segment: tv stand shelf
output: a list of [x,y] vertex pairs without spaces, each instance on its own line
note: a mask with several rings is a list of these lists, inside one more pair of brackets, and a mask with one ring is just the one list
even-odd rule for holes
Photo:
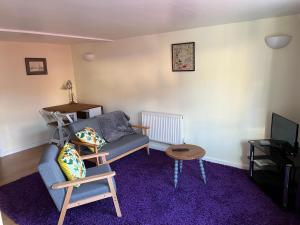
[[[254,160],[270,159],[271,157],[268,155],[256,155],[258,156],[254,156]],[[250,156],[246,157],[250,160]]]
[[[249,141],[250,146],[249,163],[249,174],[252,180],[259,186],[277,202],[283,205],[283,207],[287,207],[292,205],[291,196],[295,196],[295,189],[296,185],[295,176],[296,167],[300,166],[296,162],[300,161],[298,155],[292,157],[286,155],[284,149],[276,148],[269,146],[260,145],[258,140],[256,141]],[[265,155],[255,155],[255,148]],[[270,164],[264,163],[259,162],[270,162]]]

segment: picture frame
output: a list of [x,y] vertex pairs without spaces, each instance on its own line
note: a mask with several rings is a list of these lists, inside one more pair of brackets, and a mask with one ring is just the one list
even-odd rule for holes
[[47,67],[47,63],[46,58],[25,58],[25,62],[26,70],[27,75],[47,75],[48,73]]
[[180,43],[172,44],[172,71],[175,72],[182,72],[195,71],[195,42],[188,42],[184,43]]

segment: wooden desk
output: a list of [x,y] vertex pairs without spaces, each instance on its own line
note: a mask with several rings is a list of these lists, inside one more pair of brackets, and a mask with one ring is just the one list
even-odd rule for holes
[[[72,119],[74,121],[72,122],[77,121],[77,114],[81,113],[88,113],[88,116],[80,117],[78,118],[84,118],[93,117],[96,115],[98,115],[103,113],[103,107],[100,105],[91,104],[77,103],[68,103],[70,104],[66,104],[54,106],[43,108],[43,110],[51,112],[60,112],[60,113],[69,115]],[[93,109],[96,109],[96,113],[95,115],[95,111],[93,112],[92,113]],[[101,112],[99,113],[98,109],[96,108],[100,108]]]
[[88,104],[78,103],[69,103],[71,104],[66,104],[49,107],[43,108],[44,110],[52,112],[58,112],[66,114],[71,113],[72,113],[89,110],[90,109],[99,107],[103,108],[102,107],[101,105]]

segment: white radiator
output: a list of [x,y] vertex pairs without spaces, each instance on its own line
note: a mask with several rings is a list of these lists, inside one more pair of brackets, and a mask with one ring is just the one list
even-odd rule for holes
[[157,112],[148,112],[144,111],[143,113],[142,111],[142,125],[151,127],[148,134],[151,141],[155,141],[164,143],[169,144],[182,144],[184,140],[183,139],[183,115],[163,113]]

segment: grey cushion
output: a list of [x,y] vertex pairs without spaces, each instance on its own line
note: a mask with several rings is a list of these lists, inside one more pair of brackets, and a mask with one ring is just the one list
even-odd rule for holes
[[101,129],[100,131],[99,117],[94,117],[92,118],[80,120],[77,121],[68,125],[68,127],[71,132],[71,138],[73,139],[77,139],[75,135],[77,132],[82,130],[87,127],[93,128],[100,136],[102,136]]
[[52,189],[51,186],[55,183],[62,182],[66,181],[65,177],[62,172],[57,162],[57,158],[59,151],[59,149],[54,145],[48,145],[43,154],[40,162],[38,166],[38,170],[50,195],[54,202],[59,212],[61,210],[66,192],[65,189]]
[[[102,194],[106,192],[110,192],[110,190],[108,184],[107,179],[103,180],[101,180],[93,182],[82,184],[78,188],[74,188],[71,197],[70,202],[72,202],[80,200],[97,195]],[[112,171],[111,170],[110,166],[108,164],[104,164],[97,167],[88,168],[86,176],[91,176],[108,172]],[[113,181],[114,183],[114,178]]]

